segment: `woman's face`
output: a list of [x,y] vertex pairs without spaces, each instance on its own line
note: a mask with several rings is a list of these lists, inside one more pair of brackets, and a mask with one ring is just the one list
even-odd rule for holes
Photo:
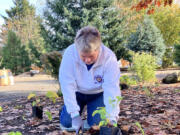
[[85,52],[80,52],[80,57],[83,62],[88,65],[95,63],[97,59],[99,54],[99,50],[95,50],[97,51]]

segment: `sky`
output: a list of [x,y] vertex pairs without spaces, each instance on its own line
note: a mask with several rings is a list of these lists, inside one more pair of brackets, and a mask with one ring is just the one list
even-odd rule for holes
[[[9,8],[14,7],[13,0],[0,0],[0,15],[6,16],[6,12],[4,11],[7,9],[11,9]],[[42,8],[43,3],[44,5],[45,0],[29,0],[30,4],[34,5],[39,11],[41,9],[37,6],[41,6]],[[1,26],[4,22],[3,18],[0,16],[0,24]]]

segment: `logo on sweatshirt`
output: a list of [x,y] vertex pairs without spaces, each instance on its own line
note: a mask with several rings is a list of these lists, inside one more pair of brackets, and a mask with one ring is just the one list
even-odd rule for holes
[[94,77],[95,83],[95,84],[99,83],[103,83],[104,80],[102,76],[101,75],[97,75]]

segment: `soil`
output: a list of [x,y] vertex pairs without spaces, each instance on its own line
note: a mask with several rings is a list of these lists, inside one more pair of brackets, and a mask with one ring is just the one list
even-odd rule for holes
[[[9,86],[0,86],[0,106],[4,109],[0,114],[0,135],[5,135],[12,131],[20,131],[24,135],[71,135],[76,133],[65,133],[60,130],[59,125],[59,111],[63,104],[63,98],[59,97],[54,105],[51,101],[44,96],[46,92],[50,90],[55,91],[59,90],[58,82],[49,76],[44,74],[39,74],[31,77],[27,74],[23,74],[15,77],[15,85]],[[123,99],[120,106],[121,110],[119,116],[118,124],[122,131],[124,135],[142,135],[141,130],[137,127],[135,123],[138,122],[140,123],[146,135],[180,135],[180,82],[175,84],[157,84],[153,86],[144,87],[142,86],[137,86],[131,87],[127,90],[122,90]],[[27,100],[27,95],[33,91],[37,92],[41,99],[41,103],[44,105],[43,112],[43,120],[34,119],[32,116],[32,101]],[[168,71],[170,72],[159,71],[156,75],[158,79],[162,79],[166,74],[171,73],[177,71]],[[52,114],[52,120],[49,120],[47,115],[44,113],[49,110]],[[92,134],[87,132],[84,134]],[[145,89],[149,89],[146,92]]]

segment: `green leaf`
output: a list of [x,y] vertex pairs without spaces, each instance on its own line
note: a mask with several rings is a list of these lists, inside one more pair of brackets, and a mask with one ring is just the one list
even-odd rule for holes
[[58,97],[57,93],[52,91],[48,91],[46,95],[49,99],[53,101],[53,103],[55,103],[57,98],[58,98]]
[[99,125],[100,127],[104,125],[106,125],[105,122],[106,121],[100,121]]
[[15,132],[9,132],[8,135],[16,135]]
[[32,93],[31,92],[28,96],[28,100],[29,100],[34,97],[36,97],[36,94]]
[[52,120],[52,116],[51,112],[47,111],[44,113],[49,117],[47,118],[51,121]]
[[33,101],[32,106],[35,106],[36,105],[36,101]]
[[95,116],[95,114],[99,113],[99,110],[95,110],[92,115],[93,116]]
[[117,127],[117,123],[114,123],[113,126],[116,127]]
[[134,123],[137,125],[135,126],[139,126],[138,127],[141,131],[143,135],[145,135],[144,132],[144,130],[142,128],[140,123],[138,122]]
[[17,130],[16,135],[22,135],[22,133],[18,131]]
[[115,97],[117,98],[118,102],[124,99],[122,98],[124,97],[119,96]]
[[3,110],[1,106],[0,107],[0,112],[4,111]]

